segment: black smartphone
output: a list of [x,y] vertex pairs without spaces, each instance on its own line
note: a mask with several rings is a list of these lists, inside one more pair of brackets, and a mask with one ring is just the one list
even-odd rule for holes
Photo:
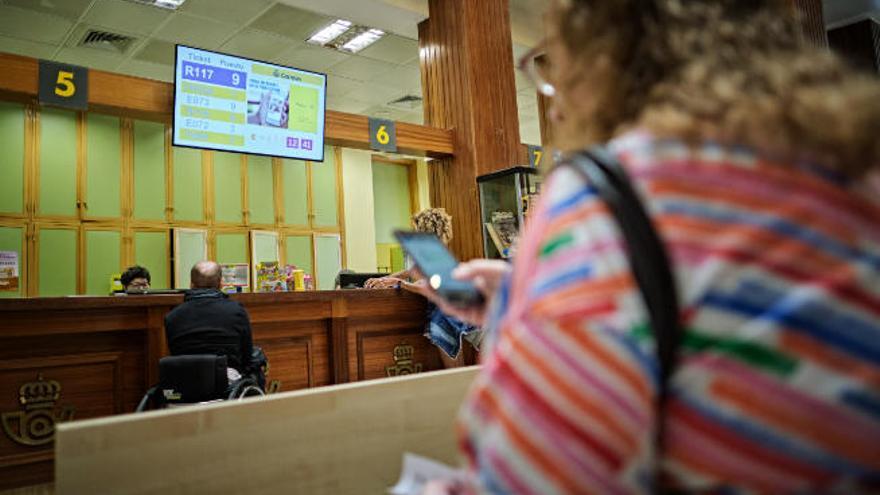
[[468,307],[481,305],[484,301],[483,296],[471,282],[453,279],[452,272],[459,262],[435,234],[405,231],[395,231],[394,234],[404,251],[412,260],[418,269],[427,279],[430,286],[442,297],[450,303],[459,307]]

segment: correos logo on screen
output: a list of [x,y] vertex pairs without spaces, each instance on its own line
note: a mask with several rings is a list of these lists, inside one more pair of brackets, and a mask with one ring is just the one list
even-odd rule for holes
[[319,161],[323,159],[326,75],[178,45],[176,57],[174,132],[174,145]]

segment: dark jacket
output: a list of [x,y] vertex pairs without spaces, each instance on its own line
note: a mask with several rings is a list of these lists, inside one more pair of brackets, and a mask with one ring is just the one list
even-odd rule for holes
[[214,289],[194,289],[187,291],[183,303],[172,310],[165,318],[165,328],[168,347],[172,355],[210,354],[227,356],[228,366],[237,370],[243,375],[254,373],[251,363],[253,346],[249,315],[238,302],[230,300],[226,294]]

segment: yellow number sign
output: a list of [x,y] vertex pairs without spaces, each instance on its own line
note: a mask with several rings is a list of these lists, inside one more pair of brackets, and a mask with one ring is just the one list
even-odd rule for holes
[[380,125],[376,133],[376,139],[380,144],[385,145],[389,143],[390,137],[386,129],[386,125]]
[[56,86],[54,92],[57,95],[63,97],[70,97],[74,95],[76,91],[76,87],[73,80],[74,75],[73,72],[59,70],[57,75]]

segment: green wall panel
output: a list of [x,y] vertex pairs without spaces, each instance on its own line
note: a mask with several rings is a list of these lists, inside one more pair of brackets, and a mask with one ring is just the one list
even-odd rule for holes
[[278,236],[276,233],[269,231],[260,231],[253,234],[253,258],[252,263],[255,265],[262,262],[275,262],[279,261]]
[[121,233],[113,231],[85,231],[85,246],[86,256],[85,260],[86,282],[86,293],[92,295],[108,295],[111,291],[111,277],[121,272],[120,265]]
[[174,219],[181,221],[193,221],[200,222],[204,221],[201,155],[201,151],[187,148],[173,147],[173,185]]
[[178,288],[190,288],[190,272],[192,267],[198,262],[206,259],[207,245],[207,232],[200,230],[182,230],[178,229],[174,231],[178,237],[177,244],[178,270],[175,276],[175,286]]
[[24,143],[25,111],[24,106],[16,104],[0,103],[0,154],[0,205],[0,213],[23,213],[24,167]]
[[282,160],[282,181],[284,205],[284,222],[289,225],[308,225],[308,217],[307,180],[306,167],[304,162],[295,160]]
[[219,234],[216,234],[216,261],[219,263],[248,263],[248,251],[247,234],[243,233],[235,233]]
[[250,216],[250,223],[265,224],[271,224],[275,223],[274,212],[274,199],[272,165],[272,158],[260,156],[248,156],[248,193]]
[[311,236],[305,235],[300,236],[286,236],[286,263],[294,265],[308,273],[314,275],[312,263],[312,245]]
[[121,217],[120,207],[121,155],[120,130],[120,118],[91,113],[87,116],[86,125],[86,176],[87,185],[86,190],[87,215],[91,217]]
[[242,220],[241,183],[241,157],[237,154],[218,152],[214,152],[215,208],[215,220],[219,222],[240,224]]
[[38,243],[39,250],[38,254],[39,272],[38,280],[40,296],[64,296],[76,294],[77,240],[77,231],[70,229],[50,229],[40,228],[39,233]]
[[409,176],[408,167],[380,162],[372,162],[372,171],[376,243],[383,243],[392,244],[397,242],[393,235],[394,229],[411,229],[411,223],[410,219],[411,215]]
[[134,140],[133,164],[134,170],[134,201],[133,214],[136,219],[143,220],[156,220],[161,221],[165,219],[165,128],[164,124],[145,121],[135,121],[133,126]]
[[169,270],[170,262],[169,258],[168,235],[163,232],[135,232],[134,236],[135,264],[146,267],[149,271],[151,276],[151,287],[157,289],[165,289],[170,287],[169,278]]
[[327,146],[325,150],[325,162],[315,162],[312,167],[313,195],[313,203],[315,218],[315,226],[334,226],[338,225],[337,214],[337,196],[336,179],[335,154],[332,147]]
[[335,277],[342,268],[341,261],[341,254],[340,237],[335,236],[316,236],[316,259],[318,284],[318,289],[323,290],[332,290],[335,285]]
[[75,112],[43,108],[40,112],[40,172],[39,185],[40,189],[39,210],[42,215],[52,215],[73,216],[77,214],[76,203],[77,132]]
[[22,245],[24,234],[24,227],[0,227],[0,251],[14,251],[18,253],[18,264],[19,288],[14,291],[0,291],[0,298],[23,297],[23,275],[25,270],[24,257],[22,250]]

